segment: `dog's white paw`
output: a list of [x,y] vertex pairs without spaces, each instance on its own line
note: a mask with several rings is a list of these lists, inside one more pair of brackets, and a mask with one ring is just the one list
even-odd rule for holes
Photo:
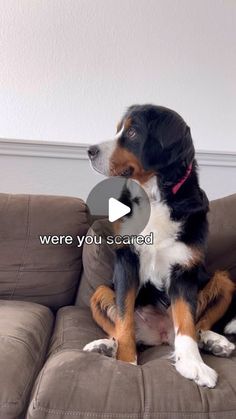
[[103,339],[95,340],[89,343],[84,346],[83,351],[90,352],[96,352],[104,355],[109,357],[116,358],[117,351],[118,347],[118,342],[113,338],[106,338],[108,339]]
[[215,355],[215,356],[226,357],[230,356],[234,349],[235,349],[235,345],[232,343],[225,337],[212,331],[208,330],[209,331],[200,331],[199,334],[200,339],[199,342],[199,347],[202,349]]
[[216,384],[217,380],[217,373],[211,368],[206,365],[203,361],[199,352],[198,348],[197,343],[194,339],[189,336],[183,335],[177,335],[175,339],[175,366],[177,371],[183,376],[194,381],[201,386],[206,386],[210,388],[214,388]]
[[196,382],[196,384],[200,385],[201,386],[206,386],[210,388],[214,388],[216,384],[217,380],[217,374],[213,369],[209,367],[202,361],[191,359],[177,359],[176,363],[175,364],[176,370],[183,376]]

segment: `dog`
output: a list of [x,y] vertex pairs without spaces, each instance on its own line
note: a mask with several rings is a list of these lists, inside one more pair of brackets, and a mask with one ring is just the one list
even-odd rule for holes
[[[209,208],[207,196],[199,185],[195,152],[190,129],[181,116],[174,111],[164,107],[152,105],[135,105],[128,108],[118,125],[114,140],[91,146],[87,152],[93,169],[107,176],[121,176],[135,180],[142,186],[148,195],[151,206],[150,218],[142,234],[154,233],[154,245],[143,245],[121,246],[115,250],[116,258],[113,278],[114,290],[105,286],[98,287],[91,299],[91,308],[94,319],[108,335],[108,339],[92,342],[83,349],[89,351],[96,350],[104,354],[109,349],[109,355],[133,364],[137,364],[136,341],[151,345],[166,343],[174,345],[175,368],[181,375],[196,382],[199,386],[215,387],[217,380],[217,373],[203,362],[199,347],[221,356],[228,356],[235,347],[226,338],[211,330],[214,324],[224,317],[231,321],[225,330],[231,333],[236,333],[235,307],[233,300],[235,293],[235,286],[226,272],[216,272],[211,278],[205,267],[206,242],[208,230],[207,213]],[[226,316],[230,310],[231,318]],[[134,201],[129,203],[135,205]]]

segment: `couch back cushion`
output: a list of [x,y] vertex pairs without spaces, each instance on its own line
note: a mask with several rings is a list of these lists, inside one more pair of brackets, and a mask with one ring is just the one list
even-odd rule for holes
[[[53,309],[73,303],[80,277],[82,266],[82,249],[78,247],[76,237],[87,233],[88,225],[87,208],[83,201],[77,198],[50,196],[0,194],[0,298],[3,299],[32,301],[43,304]],[[40,236],[72,236],[72,244],[41,244]]]
[[210,202],[209,225],[209,231],[208,248],[206,264],[210,272],[213,272],[218,269],[227,270],[230,274],[232,279],[236,282],[236,194],[234,194],[229,196],[215,200]]

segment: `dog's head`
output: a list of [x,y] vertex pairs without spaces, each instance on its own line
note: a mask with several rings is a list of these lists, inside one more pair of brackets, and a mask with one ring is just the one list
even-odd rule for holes
[[116,134],[114,140],[105,142],[98,145],[91,146],[88,151],[88,154],[92,165],[95,170],[107,176],[123,176],[135,179],[144,184],[148,179],[154,175],[165,177],[169,184],[174,183],[185,174],[188,167],[194,159],[194,149],[190,131],[184,120],[174,111],[163,107],[151,105],[136,105],[129,108],[118,125]]

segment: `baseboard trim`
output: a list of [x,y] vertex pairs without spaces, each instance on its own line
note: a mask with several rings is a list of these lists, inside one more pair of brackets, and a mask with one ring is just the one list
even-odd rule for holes
[[[78,143],[65,143],[59,142],[37,141],[24,140],[0,139],[0,155],[30,157],[71,159],[80,160],[88,160],[87,153],[88,144]],[[210,151],[196,150],[196,156],[200,166],[213,166],[236,167],[236,152],[215,151],[209,150]]]

